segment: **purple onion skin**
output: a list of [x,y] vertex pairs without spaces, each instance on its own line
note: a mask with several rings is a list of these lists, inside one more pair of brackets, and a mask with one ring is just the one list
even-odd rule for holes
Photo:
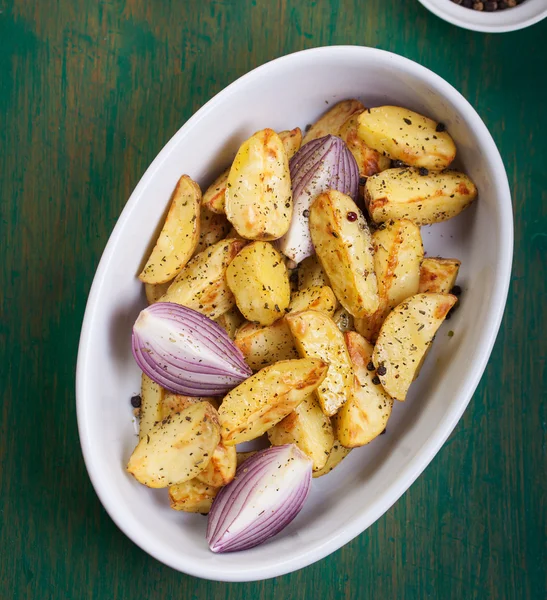
[[[258,452],[239,466],[233,481],[220,490],[213,503],[209,516],[207,531],[207,540],[212,551],[218,553],[239,551],[251,548],[263,543],[281,531],[295,518],[302,508],[311,488],[312,474],[312,461],[293,444],[277,446]],[[251,523],[238,524],[238,518],[243,515],[245,522],[252,517]],[[244,515],[244,511],[249,511],[249,515]]]
[[317,195],[330,189],[334,189],[350,196],[356,202],[358,198],[359,178],[358,166],[352,153],[340,137],[329,135],[313,140],[302,146],[289,162],[293,196],[293,215],[288,232],[276,243],[283,254],[298,263],[315,253],[309,230],[308,217],[310,207]]
[[242,353],[234,344],[225,331],[216,323],[207,317],[189,308],[174,303],[158,302],[141,311],[133,328],[132,349],[135,360],[143,372],[154,381],[169,391],[186,396],[215,396],[224,394],[252,375],[252,371],[246,364]]

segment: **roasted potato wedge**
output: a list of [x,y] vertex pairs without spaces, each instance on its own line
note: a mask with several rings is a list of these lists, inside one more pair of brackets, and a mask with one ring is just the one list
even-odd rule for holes
[[302,143],[305,144],[312,140],[320,138],[330,134],[339,136],[342,125],[354,114],[365,109],[360,101],[354,99],[350,99],[339,102],[320,117],[319,120],[312,125],[305,135]]
[[419,293],[450,293],[455,284],[461,263],[459,260],[455,259],[438,258],[426,258],[422,261],[420,269]]
[[154,426],[146,436],[140,440],[129,460],[127,471],[141,483],[152,488],[160,488],[167,487],[190,480],[200,473],[207,465],[220,440],[218,413],[208,402],[200,402],[190,406],[181,412],[169,416]]
[[414,295],[395,308],[387,317],[380,331],[373,353],[373,362],[377,370],[377,374],[385,391],[393,398],[401,401],[405,400],[408,390],[421,363],[422,358],[431,343],[436,332],[458,298],[449,294],[435,294],[427,293]]
[[339,330],[343,333],[354,330],[354,319],[352,315],[344,308],[339,308],[335,313],[333,317],[333,321],[337,326]]
[[162,420],[173,414],[181,412],[190,406],[197,403],[207,401],[216,409],[218,409],[220,403],[218,398],[210,397],[193,397],[175,394],[165,391],[161,400],[160,411],[160,420]]
[[368,177],[387,169],[390,168],[391,161],[389,157],[385,156],[381,153],[367,146],[358,134],[359,123],[358,118],[360,112],[352,115],[343,125],[340,130],[339,136],[343,139],[356,160],[359,170],[360,177]]
[[279,132],[279,136],[285,148],[286,153],[289,160],[293,157],[296,152],[300,149],[302,142],[302,131],[298,127],[291,130],[287,130]]
[[221,441],[217,446],[212,455],[211,459],[205,468],[197,477],[198,480],[209,486],[216,487],[220,487],[226,485],[232,481],[235,475],[237,463],[237,454],[235,446],[227,446]]
[[162,405],[164,397],[167,393],[165,389],[149,378],[146,374],[142,373],[141,382],[141,401],[139,423],[139,439],[141,440],[147,436],[153,428],[157,422],[161,421],[162,417]]
[[318,311],[309,310],[298,313],[288,314],[285,318],[292,334],[298,351],[301,356],[320,359],[329,365],[327,375],[315,391],[324,414],[332,417],[346,401],[351,390],[354,375],[349,355],[345,343],[343,335],[330,317]]
[[225,397],[219,410],[222,437],[225,445],[233,445],[257,438],[285,417],[324,380],[328,366],[323,360],[309,358],[281,361],[263,369],[229,392]]
[[242,240],[228,239],[219,242],[195,256],[179,274],[160,300],[164,302],[174,302],[191,308],[213,319],[217,318],[235,306],[235,299],[226,282],[226,275],[227,267],[245,244]]
[[313,255],[303,260],[298,267],[298,289],[301,290],[317,286],[330,286],[330,282],[316,255]]
[[278,361],[294,359],[299,357],[290,331],[284,319],[280,319],[271,325],[265,327],[254,323],[247,323],[238,329],[234,340],[235,344],[242,352],[249,367],[255,371],[257,371]]
[[207,189],[203,195],[202,203],[202,207],[205,208],[214,213],[220,214],[224,214],[225,210],[225,195],[230,167],[222,172]]
[[235,339],[235,335],[237,330],[241,327],[245,320],[237,308],[238,307],[234,307],[214,320],[227,332],[227,333],[232,340]]
[[467,175],[454,171],[421,175],[419,170],[410,168],[389,169],[368,179],[365,186],[364,196],[367,209],[373,221],[377,223],[400,219],[407,219],[419,225],[425,225],[445,221],[457,215],[470,205],[477,195],[476,187]]
[[290,285],[287,269],[280,253],[269,242],[253,242],[245,247],[231,262],[226,271],[226,281],[235,298],[238,308],[246,319],[264,325],[270,325],[283,315],[290,302]]
[[256,133],[241,145],[230,170],[225,196],[225,211],[228,219],[243,238],[254,240],[274,240],[285,234],[289,227],[292,215],[292,192],[287,153],[279,136],[272,129],[265,129]]
[[316,470],[313,471],[313,478],[317,478],[327,474],[333,470],[337,465],[341,463],[344,458],[351,452],[351,449],[343,447],[338,440],[335,440],[326,462],[322,469]]
[[161,284],[150,284],[146,283],[144,284],[145,290],[145,294],[149,305],[153,304],[158,301],[162,297],[169,287],[172,281]]
[[358,117],[358,135],[367,146],[393,159],[401,161],[410,166],[421,167],[431,170],[440,171],[447,168],[454,159],[456,154],[456,147],[450,135],[445,131],[444,126],[422,115],[401,107],[391,106],[383,106],[364,110]]
[[311,395],[306,398],[287,416],[268,431],[268,438],[272,445],[296,444],[313,462],[313,469],[318,470],[323,468],[334,443],[334,437],[330,419],[323,413],[315,396]]
[[392,411],[393,400],[379,384],[375,385],[373,381],[374,372],[369,371],[367,366],[372,359],[373,346],[356,332],[347,332],[345,336],[346,343],[351,359],[355,375],[352,392],[348,400],[340,409],[333,420],[335,434],[342,445],[349,448],[359,447],[367,444],[383,432]]
[[174,192],[166,219],[155,246],[144,268],[139,277],[144,283],[159,284],[170,281],[177,275],[190,259],[199,241],[200,228],[200,210],[201,192],[199,186],[188,175],[183,175],[178,182]]
[[175,510],[195,513],[208,514],[212,505],[214,499],[220,488],[211,486],[195,478],[185,482],[168,487],[169,496],[171,508]]
[[[333,290],[341,304],[355,317],[363,317],[373,313],[379,308],[378,290],[375,272],[371,238],[368,226],[360,210],[350,197],[335,190],[329,190],[316,198],[311,207],[309,219],[310,231],[317,256],[330,281]],[[355,215],[354,220],[348,220],[348,213]]]
[[237,452],[237,467],[238,467],[249,458],[254,455],[258,451],[254,450],[253,451],[239,452]]
[[372,315],[356,320],[355,324],[357,331],[370,341],[376,340],[380,328],[390,310],[412,295],[418,293],[420,274],[420,265],[423,259],[424,253],[420,229],[416,224],[406,219],[388,223],[375,231],[372,237],[374,252],[374,263],[380,301],[378,310]]
[[202,206],[200,216],[200,233],[198,243],[194,252],[194,256],[225,238],[227,234],[230,230],[231,226],[224,214],[217,214]]
[[323,312],[331,317],[333,316],[337,305],[337,300],[335,294],[329,286],[316,286],[307,288],[293,294],[289,306],[289,312],[299,312],[305,310],[316,310]]

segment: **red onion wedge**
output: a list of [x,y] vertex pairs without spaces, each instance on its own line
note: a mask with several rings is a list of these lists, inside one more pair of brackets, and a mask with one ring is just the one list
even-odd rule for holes
[[288,232],[278,240],[278,247],[284,255],[298,263],[315,253],[309,230],[308,221],[309,209],[317,195],[330,189],[335,189],[350,196],[353,200],[357,201],[359,181],[359,173],[358,166],[350,150],[342,139],[333,135],[329,135],[313,140],[306,144],[294,155],[289,164],[292,186],[294,207],[292,219]]
[[266,449],[258,452],[243,462],[238,468],[234,480],[222,489],[215,498],[208,518],[207,541],[211,550],[216,553],[238,551],[248,549],[258,545],[277,534],[291,522],[301,510],[311,488],[312,474],[312,462],[295,444],[287,444]]
[[245,362],[243,355],[220,326],[207,317],[189,308],[177,304],[165,302],[158,302],[141,311],[133,327],[132,348],[134,357],[139,366],[152,380],[173,393],[190,396],[210,396],[223,395],[253,374]]

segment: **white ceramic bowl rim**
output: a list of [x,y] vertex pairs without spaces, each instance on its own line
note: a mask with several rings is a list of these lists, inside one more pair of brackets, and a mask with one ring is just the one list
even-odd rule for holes
[[419,0],[426,8],[440,18],[457,26],[474,31],[489,33],[503,33],[521,29],[531,26],[547,17],[547,3],[543,0],[528,0],[515,7],[499,11],[488,12],[484,11],[478,11],[461,6],[449,0]]
[[492,137],[477,113],[462,95],[439,76],[413,61],[382,50],[357,46],[331,46],[301,51],[276,59],[257,68],[245,75],[216,95],[191,117],[159,153],[137,185],[115,227],[110,239],[112,241],[125,226],[143,191],[154,177],[159,167],[170,153],[183,133],[196,126],[227,97],[235,92],[241,81],[254,82],[288,63],[297,64],[327,56],[341,59],[361,54],[387,65],[397,62],[411,76],[424,80],[442,96],[449,97],[460,113],[465,113],[469,124],[480,138],[494,170],[503,178],[497,182],[500,190],[501,228],[500,234],[505,241],[500,250],[501,254],[492,284],[499,292],[485,318],[484,328],[485,334],[479,342],[478,359],[470,367],[459,395],[462,400],[447,411],[442,426],[432,431],[401,476],[387,483],[384,496],[372,502],[349,524],[343,525],[311,550],[304,551],[289,560],[280,555],[278,562],[258,568],[253,567],[234,573],[229,569],[210,572],[208,565],[189,560],[183,564],[166,551],[161,544],[147,537],[145,532],[132,530],[123,509],[113,500],[109,487],[104,484],[98,463],[94,458],[92,433],[87,426],[85,416],[88,405],[93,405],[92,399],[87,398],[88,376],[86,370],[89,354],[91,328],[99,308],[99,298],[114,251],[114,244],[109,242],[101,258],[90,292],[83,323],[79,349],[76,384],[79,434],[84,457],[89,475],[97,494],[108,513],[120,529],[139,546],[158,560],[174,568],[195,576],[222,581],[247,581],[271,578],[300,569],[326,556],[341,547],[366,529],[393,505],[423,471],[438,451],[459,421],[481,378],[496,338],[503,314],[510,280],[513,245],[513,224],[510,192],[502,160]]

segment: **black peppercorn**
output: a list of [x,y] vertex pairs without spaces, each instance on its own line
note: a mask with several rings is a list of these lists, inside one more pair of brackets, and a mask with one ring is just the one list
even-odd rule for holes
[[391,168],[402,168],[407,167],[406,163],[400,160],[392,160],[391,163]]
[[370,361],[367,365],[367,370],[372,371],[376,370],[375,369],[375,367],[372,361]]
[[306,218],[308,218],[310,214],[310,211],[306,209],[306,210],[303,211],[303,216]]
[[381,383],[379,378],[377,375],[372,378],[372,383],[375,385],[379,385]]
[[139,408],[141,405],[142,400],[140,395],[135,395],[131,397],[131,405],[135,408]]
[[[446,127],[444,124],[445,123],[438,123],[436,127],[436,132],[444,132],[446,131]],[[471,0],[469,2],[469,7],[473,6]],[[465,2],[465,0],[464,1],[464,5],[467,6]]]
[[377,370],[377,374],[381,376],[383,376],[387,373],[387,369],[384,365],[380,365]]
[[419,170],[419,174],[422,176],[427,176],[429,174],[429,170],[428,169],[424,167],[420,167]]
[[462,292],[462,290],[460,286],[456,285],[451,289],[451,291],[450,293],[456,296],[460,296]]

